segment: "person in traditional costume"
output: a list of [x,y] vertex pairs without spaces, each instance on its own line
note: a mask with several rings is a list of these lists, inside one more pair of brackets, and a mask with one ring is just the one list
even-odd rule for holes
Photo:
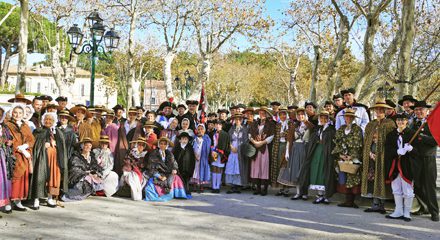
[[336,111],[336,114],[339,110],[343,108],[344,102],[343,96],[341,94],[337,93],[338,94],[333,95],[332,99],[333,103],[336,107],[335,113]]
[[137,109],[135,108],[130,108],[128,112],[128,118],[125,122],[124,124],[124,128],[126,132],[126,137],[129,142],[138,138],[142,131],[143,125],[140,121],[137,120]]
[[307,194],[301,194],[301,187],[299,184],[299,179],[301,172],[302,167],[304,164],[306,157],[306,152],[307,146],[310,136],[310,132],[313,130],[314,126],[311,122],[309,122],[304,108],[298,108],[295,112],[296,114],[297,124],[294,125],[292,131],[293,129],[292,137],[288,138],[288,142],[291,139],[292,143],[289,142],[286,145],[286,154],[285,158],[287,162],[286,167],[281,169],[277,180],[280,184],[284,186],[284,193],[287,192],[287,188],[292,187],[296,187],[296,194],[290,199],[294,200],[301,199],[307,200]]
[[72,108],[71,108],[70,112],[76,117],[75,121],[76,123],[73,127],[74,130],[78,137],[79,141],[83,141],[81,140],[85,138],[90,138],[91,140],[92,134],[92,128],[89,121],[87,121],[91,116],[90,112],[87,109],[84,105],[79,104]]
[[385,112],[387,108],[390,108],[384,101],[378,100],[374,106],[369,109],[374,110],[376,115],[376,119],[368,123],[365,129],[364,138],[363,159],[362,180],[361,193],[362,197],[373,198],[373,202],[371,207],[364,210],[366,212],[378,212],[383,214],[387,212],[384,207],[385,200],[391,198],[391,190],[389,185],[385,184],[386,177],[385,166],[385,144],[387,135],[397,127],[393,120],[385,118]]
[[12,177],[12,186],[11,199],[14,203],[13,210],[20,211],[26,211],[26,208],[22,205],[21,201],[28,198],[29,186],[29,174],[31,174],[33,169],[32,158],[32,151],[35,140],[30,128],[27,124],[23,122],[24,110],[24,105],[17,105],[12,107],[12,119],[6,123],[7,128],[9,129],[12,137],[12,144],[13,154],[16,160],[14,170]]
[[157,115],[155,111],[147,111],[146,114],[147,122],[153,123],[155,125],[154,129],[154,133],[158,136],[160,136],[160,132],[164,129],[162,125],[156,121]]
[[[168,126],[167,128],[161,131],[160,137],[167,137],[171,141],[174,143],[176,143],[176,138],[178,134],[178,129],[177,131],[178,124],[178,120],[174,117],[173,117],[168,120],[169,121]],[[172,148],[171,145],[169,150],[172,151]]]
[[333,119],[335,116],[335,106],[332,101],[327,100],[326,102],[325,100],[324,106],[324,110],[328,112],[329,112],[330,115]]
[[278,113],[281,105],[282,104],[277,101],[274,101],[270,103],[270,108],[271,106],[273,116],[273,120],[278,123],[279,121],[279,117]]
[[119,178],[116,172],[112,171],[114,164],[114,158],[109,146],[111,143],[109,136],[101,135],[100,140],[100,147],[92,150],[99,165],[102,169],[102,173],[101,177],[103,186],[103,191],[106,197],[110,197],[115,194],[118,188],[119,182]]
[[42,117],[42,128],[34,130],[35,142],[33,150],[33,172],[30,184],[29,199],[33,200],[32,210],[39,210],[39,198],[47,198],[47,206],[53,208],[57,207],[55,199],[59,196],[61,190],[67,191],[68,175],[68,165],[67,154],[64,135],[60,129],[56,128],[57,121],[58,121],[56,113],[52,112],[46,112]]
[[409,115],[409,125],[412,125],[413,121],[416,120],[416,117],[413,109],[412,108],[415,104],[418,101],[411,95],[404,95],[398,102],[398,103],[403,109],[403,111]]
[[310,101],[306,101],[304,105],[304,107],[306,111],[307,116],[309,121],[316,126],[318,125],[318,118],[316,117],[316,113],[317,105],[314,103]]
[[68,111],[67,106],[68,102],[68,98],[64,96],[59,96],[54,100],[57,102],[59,107],[58,108],[58,112],[61,111]]
[[142,124],[146,122],[147,120],[145,116],[144,117],[145,109],[141,106],[136,106],[137,112],[137,121],[141,122]]
[[391,186],[394,197],[395,207],[394,212],[386,216],[386,218],[393,219],[402,219],[405,221],[411,221],[411,217],[410,214],[414,197],[413,180],[413,169],[418,157],[417,150],[413,148],[409,142],[412,137],[416,132],[408,127],[408,116],[406,113],[396,114],[396,120],[397,128],[388,134],[386,139],[385,156],[386,170],[387,176],[386,178],[388,183],[391,182]]
[[114,114],[113,110],[108,110],[104,116],[105,118],[105,125],[103,130],[103,134],[109,137],[110,142],[109,145],[110,150],[112,153],[114,157],[116,152],[116,147],[118,139],[118,134],[119,124],[116,124],[113,122],[115,118],[115,114]]
[[36,128],[35,124],[31,121],[32,116],[33,116],[34,111],[31,105],[26,105],[25,108],[25,114],[23,118],[23,119],[26,123],[31,129],[32,133]]
[[227,109],[220,109],[217,111],[218,117],[218,119],[225,121],[227,120],[229,112]]
[[80,143],[80,151],[75,151],[72,157],[71,164],[69,171],[69,189],[61,199],[66,202],[70,201],[83,200],[89,196],[96,193],[98,191],[103,191],[102,168],[99,164],[92,150],[92,140],[89,138],[84,138]]
[[250,129],[250,141],[254,146],[257,150],[256,156],[251,163],[251,172],[250,176],[256,185],[256,190],[253,195],[260,195],[264,196],[268,194],[267,193],[269,183],[270,175],[270,166],[271,162],[270,149],[272,146],[271,144],[273,140],[275,133],[275,122],[273,121],[271,112],[269,111],[267,107],[260,107],[257,111],[260,117],[258,121],[254,122]]
[[340,207],[358,208],[354,201],[356,196],[360,194],[361,186],[361,175],[362,171],[361,167],[362,163],[363,135],[362,129],[354,122],[356,115],[354,109],[346,109],[344,116],[346,124],[336,131],[336,134],[334,140],[335,146],[332,152],[339,163],[347,163],[355,165],[351,167],[357,168],[355,173],[342,171],[338,165],[337,167],[338,183],[336,187],[337,192],[345,194],[345,201],[337,205]]
[[[278,111],[277,116],[278,122],[275,129],[275,136],[273,142],[272,156],[271,173],[271,181],[272,187],[276,187],[278,184],[277,180],[280,172],[281,165],[286,166],[287,161],[285,160],[286,154],[287,144],[292,143],[293,133],[294,127],[292,122],[289,122],[287,114],[289,109],[280,107]],[[282,195],[287,196],[289,191],[286,185],[283,186],[276,195],[277,197]]]
[[69,163],[74,151],[77,146],[78,140],[78,138],[73,129],[73,127],[68,123],[72,123],[76,119],[70,115],[69,111],[64,110],[60,110],[58,114],[59,124],[58,128],[61,130],[64,136],[66,151],[66,157]]
[[195,137],[194,131],[190,128],[191,121],[189,119],[185,118],[184,118],[181,123],[181,128],[178,132],[178,134],[181,134],[183,132],[187,132],[191,137]]
[[297,124],[298,122],[296,118],[296,109],[298,109],[298,106],[294,105],[292,105],[288,107],[288,116],[289,122],[294,123],[292,124]]
[[214,112],[209,112],[211,113],[208,113],[207,117],[209,118],[206,120],[210,121],[217,120],[217,114]]
[[[131,109],[131,112],[129,112],[128,119],[124,121],[119,121],[121,120],[115,121],[119,124],[117,141],[115,150],[114,161],[114,171],[121,177],[123,173],[122,168],[124,164],[124,160],[127,155],[127,153],[131,148],[129,142],[133,140],[135,134],[134,129],[138,126],[138,122],[136,119],[136,113],[135,109]],[[128,135],[132,129],[132,134]],[[137,131],[140,132],[142,129]],[[121,109],[117,109],[118,111]],[[137,135],[135,139],[137,139]]]
[[195,131],[196,128],[199,122],[197,111],[198,104],[199,104],[197,100],[187,100],[186,103],[187,107],[188,105],[188,110],[186,114],[184,115],[185,117],[183,118],[187,118],[190,122],[189,128],[194,131]]
[[192,138],[187,132],[184,132],[177,136],[178,143],[173,147],[173,154],[175,158],[178,165],[178,174],[181,178],[185,187],[185,192],[186,190],[187,195],[191,195],[189,184],[194,172],[195,164],[195,157],[194,150],[191,144]]
[[175,160],[173,153],[168,150],[169,146],[174,144],[170,140],[165,137],[163,137],[157,140],[157,145],[158,147],[147,155],[147,160],[145,164],[146,168],[145,174],[148,179],[145,188],[145,201],[167,201],[176,198],[187,199],[188,197],[186,194],[183,182],[177,173],[178,173],[178,166]]
[[223,126],[226,122],[218,119],[215,124],[216,131],[213,136],[211,155],[212,155],[211,162],[211,168],[212,178],[211,176],[212,182],[212,193],[220,193],[220,189],[222,182],[222,174],[230,152],[230,141],[229,134],[223,130]]
[[391,107],[391,108],[386,110],[386,118],[389,118],[393,120],[394,121],[396,121],[396,113],[397,115],[396,109],[396,105],[392,100],[388,99],[385,100],[385,101],[387,105]]
[[350,89],[341,90],[341,95],[343,96],[344,100],[344,104],[340,109],[336,115],[335,124],[336,130],[338,130],[341,126],[346,124],[343,115],[346,113],[341,109],[344,108],[350,108],[355,110],[357,118],[355,120],[357,125],[359,126],[365,131],[366,126],[370,120],[370,116],[369,114],[368,107],[362,104],[357,102],[354,97],[355,92],[355,88],[348,88]]
[[8,127],[4,122],[5,111],[0,107],[1,114],[0,112],[0,208],[4,207],[4,212],[8,214],[12,213],[12,209],[10,201],[11,195],[11,182],[14,170],[15,163],[15,159],[13,153],[13,148],[12,146],[13,142],[13,138],[11,133]]
[[211,139],[211,141],[213,141],[213,137],[216,130],[215,127],[215,122],[218,120],[208,120],[206,123],[207,128],[206,133]]
[[92,116],[89,120],[91,129],[91,134],[92,132],[91,138],[93,142],[93,148],[95,148],[99,147],[100,143],[101,142],[99,142],[102,129],[102,112],[105,110],[98,106],[93,106],[95,107],[89,107],[88,109]]
[[326,111],[321,111],[317,116],[319,119],[318,127],[314,128],[314,132],[311,132],[306,154],[306,159],[302,167],[300,177],[301,193],[307,195],[308,189],[314,190],[318,193],[313,203],[316,204],[322,203],[329,204],[329,198],[335,193],[335,183],[336,179],[335,174],[335,161],[332,152],[335,145],[333,141],[335,136],[336,130],[331,123],[330,114]]
[[51,96],[47,95],[40,95],[40,99],[42,100],[42,107],[44,110],[47,106],[53,99]]
[[[415,213],[419,215],[428,213],[431,214],[431,220],[437,222],[439,221],[439,208],[437,198],[436,186],[437,172],[436,157],[437,143],[434,138],[428,125],[426,124],[421,130],[420,134],[418,135],[414,146],[420,154],[415,162],[414,177],[414,190],[421,209]],[[417,101],[411,108],[414,112],[416,118],[415,118],[411,127],[416,132],[426,120],[429,108],[432,108],[424,101]]]
[[176,129],[180,130],[181,126],[181,123],[184,118],[185,118],[185,114],[187,109],[185,105],[183,104],[179,104],[177,107],[178,116],[177,114],[176,118],[178,121],[178,128]]
[[211,181],[211,177],[210,164],[209,166],[211,155],[211,140],[209,136],[205,133],[206,129],[204,124],[199,124],[197,127],[197,135],[193,142],[193,147],[195,155],[196,162],[194,171],[192,179],[192,182],[196,184],[199,192],[203,192],[203,185],[207,184]]
[[130,197],[134,200],[142,200],[142,190],[146,183],[144,177],[142,173],[145,167],[145,157],[148,153],[147,148],[147,140],[143,137],[139,137],[139,138],[129,143],[135,146],[132,149],[124,159],[123,174],[120,179],[119,185],[119,189],[116,195],[123,197]]
[[244,151],[243,146],[248,143],[248,129],[242,125],[243,116],[240,112],[232,116],[234,123],[232,127],[229,131],[230,145],[230,153],[226,164],[225,173],[226,180],[225,178],[225,183],[231,185],[231,189],[227,192],[228,194],[237,193],[241,193],[241,187],[248,185],[249,169],[249,163],[248,158],[244,155]]
[[169,119],[174,118],[175,116],[173,113],[173,109],[177,108],[175,107],[177,106],[173,103],[169,101],[164,101],[159,107],[159,111],[163,112],[162,113],[162,114],[157,116],[155,120],[157,122],[161,125],[163,129],[167,129],[170,122]]
[[125,122],[126,120],[127,119],[123,117],[124,111],[124,107],[122,105],[118,104],[112,108],[115,114],[115,120],[114,118],[113,122],[118,125]]
[[254,121],[254,108],[252,107],[248,107],[250,108],[247,108],[242,112],[244,116],[243,126],[250,127]]

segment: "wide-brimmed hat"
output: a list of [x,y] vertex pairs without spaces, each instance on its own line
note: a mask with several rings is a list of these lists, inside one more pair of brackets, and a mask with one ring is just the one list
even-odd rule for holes
[[238,109],[238,106],[237,105],[233,105],[229,107],[229,110],[234,110]]
[[350,88],[346,89],[342,90],[341,89],[340,94],[343,96],[348,93],[356,94],[355,93],[355,89],[353,88]]
[[226,109],[220,109],[216,112],[219,114],[224,113],[229,114],[229,111]]
[[235,113],[232,117],[231,115],[231,119],[239,118],[243,118],[243,114],[238,112],[239,113]]
[[414,103],[418,101],[411,95],[404,95],[398,102],[398,104],[402,106],[404,101],[410,101]]
[[71,115],[69,111],[65,110],[61,110],[60,112],[59,110],[58,116],[62,116],[67,117],[67,118],[69,122],[74,121],[75,121],[75,118]]
[[165,137],[160,137],[159,139],[155,140],[154,145],[158,145],[160,142],[165,141],[166,141],[171,148],[172,146],[173,148],[174,144],[169,138]]
[[431,108],[432,106],[427,104],[426,101],[419,101],[415,102],[414,106],[409,107],[414,110],[414,109],[419,107],[424,108]]
[[138,137],[136,140],[130,141],[130,145],[131,143],[135,143],[139,144],[140,143],[146,145],[147,143],[146,138],[144,137]]
[[146,127],[157,128],[157,127],[154,122],[150,121],[146,121],[143,126],[144,127]]
[[272,113],[267,107],[263,106],[259,108],[254,111],[257,112],[264,111],[272,117],[274,115]]
[[316,110],[317,106],[315,103],[314,103],[310,101],[306,101],[304,105],[304,109],[305,108],[308,106],[313,106]]
[[278,113],[285,112],[287,115],[289,112],[289,110],[288,109],[284,107],[280,107],[279,111],[278,112]]
[[107,109],[104,113],[103,116],[108,117],[115,117],[115,112],[112,110]]
[[188,132],[182,132],[176,137],[179,139],[183,138],[181,137],[185,137],[188,138],[191,142],[192,138],[189,134]]
[[116,112],[118,111],[116,110],[124,110],[124,106],[123,106],[119,104],[115,105],[112,109]]
[[187,100],[186,103],[186,105],[197,105],[200,103],[196,100]]
[[101,135],[100,138],[99,142],[102,143],[110,143],[110,141],[109,136],[105,135]]
[[79,104],[75,105],[72,109],[71,107],[70,111],[73,115],[77,115],[76,114],[78,110],[83,110],[85,111],[85,115],[88,116],[90,115],[90,113],[86,106],[81,104]]
[[296,110],[297,108],[298,110],[298,106],[294,105],[290,105],[292,106],[288,106],[288,111],[291,112],[295,112]]
[[281,106],[281,103],[277,101],[274,101],[269,104],[272,106]]
[[83,137],[85,138],[81,139],[79,143],[81,144],[88,143],[93,143],[92,139],[88,137]]
[[256,111],[255,110],[253,107],[249,107],[247,108],[243,111],[241,112],[244,114],[247,112],[251,112],[252,114]]
[[137,114],[137,109],[135,107],[131,107],[130,109],[129,107],[128,114],[133,113]]
[[383,108],[388,109],[392,109],[392,107],[387,104],[386,104],[385,100],[379,100],[371,107],[370,108],[370,109]]
[[16,94],[14,98],[9,99],[8,102],[12,103],[21,102],[19,103],[31,104],[32,102],[32,101],[26,98],[25,97],[23,94],[19,93],[20,94]]
[[297,115],[299,112],[304,112],[305,113],[306,112],[305,108],[301,107],[297,108],[295,111]]
[[67,102],[68,100],[68,98],[64,96],[60,96],[56,98],[55,101],[60,102],[58,101],[63,101]]
[[343,116],[346,116],[357,117],[355,113],[356,113],[356,110],[351,108],[346,108],[345,110],[344,108]]

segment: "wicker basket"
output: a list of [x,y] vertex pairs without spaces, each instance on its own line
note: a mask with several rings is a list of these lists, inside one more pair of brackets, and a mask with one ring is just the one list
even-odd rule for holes
[[340,170],[340,171],[352,174],[356,174],[358,170],[360,167],[360,165],[351,163],[352,162],[346,161],[340,161],[338,162]]

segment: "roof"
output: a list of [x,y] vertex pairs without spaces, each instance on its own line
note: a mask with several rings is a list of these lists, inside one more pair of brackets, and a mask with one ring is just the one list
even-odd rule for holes
[[[40,65],[36,65],[38,66],[27,66],[26,73],[27,76],[47,76],[52,77],[52,71],[51,67]],[[85,77],[89,78],[91,75],[89,71],[77,67],[75,71],[76,71],[76,77]],[[16,65],[11,65],[8,70],[7,73],[9,75],[16,75],[16,74],[18,70],[18,66]],[[102,75],[98,74],[95,75],[98,77],[102,77]]]
[[151,80],[151,86],[150,84],[150,80],[145,80],[145,82],[144,87],[148,89],[148,88],[152,87],[157,88],[161,88],[165,89],[165,82],[161,80]]

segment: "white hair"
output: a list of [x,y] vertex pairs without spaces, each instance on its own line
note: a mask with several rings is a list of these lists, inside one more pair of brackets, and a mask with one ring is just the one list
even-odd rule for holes
[[58,121],[58,118],[56,113],[52,112],[47,112],[43,114],[41,120],[41,122],[44,126],[44,122],[46,118],[46,117],[50,116],[52,117],[54,121],[52,126],[50,127],[55,127]]

